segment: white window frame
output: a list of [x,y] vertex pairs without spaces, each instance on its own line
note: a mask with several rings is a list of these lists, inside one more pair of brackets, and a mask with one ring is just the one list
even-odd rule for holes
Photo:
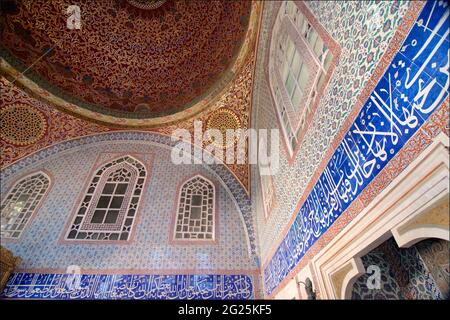
[[[290,156],[293,156],[299,142],[298,135],[306,125],[306,120],[317,97],[317,92],[322,86],[330,67],[333,56],[329,48],[326,48],[325,40],[321,38],[318,31],[314,29],[311,23],[293,1],[285,1],[280,8],[273,28],[269,60],[269,78],[270,86],[275,102],[276,109],[285,142]],[[304,61],[305,57],[302,57],[300,53],[301,50],[300,43],[306,44],[308,56],[307,60],[315,66],[312,70],[307,66],[311,78],[307,81],[312,81],[311,88],[300,97],[303,107],[299,110],[299,106],[294,106],[292,100],[286,87],[282,73],[283,69],[283,63],[282,56],[287,54],[280,49],[284,46],[279,43],[284,39],[289,39],[294,45],[293,60],[296,54],[300,54],[300,59]],[[311,43],[309,40],[315,35],[315,40]],[[316,45],[323,50],[315,50]],[[322,44],[318,44],[319,38]]]

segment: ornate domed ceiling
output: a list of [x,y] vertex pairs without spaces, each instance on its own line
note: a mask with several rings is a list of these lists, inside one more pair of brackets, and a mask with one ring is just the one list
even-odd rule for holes
[[55,96],[54,103],[69,112],[106,123],[111,119],[121,119],[126,125],[130,125],[129,119],[138,119],[141,124],[162,124],[185,118],[205,109],[227,85],[240,68],[242,49],[250,19],[251,1],[220,1],[126,0],[77,1],[81,10],[81,30],[71,30],[66,27],[68,15],[66,11],[71,1],[34,0],[30,1],[10,1],[1,20],[1,54],[13,69],[22,72],[38,86],[42,94]]

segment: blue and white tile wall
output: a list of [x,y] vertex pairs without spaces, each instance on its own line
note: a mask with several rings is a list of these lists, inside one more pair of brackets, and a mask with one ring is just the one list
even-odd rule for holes
[[[327,89],[322,96],[318,107],[310,123],[299,150],[292,162],[288,162],[288,158],[283,148],[281,148],[279,170],[273,178],[277,199],[277,203],[270,217],[266,220],[260,210],[253,212],[257,223],[260,253],[263,261],[267,261],[273,252],[273,244],[278,243],[286,227],[290,225],[292,216],[301,198],[331,145],[357,101],[363,88],[367,85],[378,65],[394,35],[413,2],[407,0],[389,1],[339,1],[307,0],[305,3],[317,20],[343,49]],[[269,22],[277,16],[277,8],[283,3],[279,1],[266,1],[262,20],[263,26],[259,35],[258,58],[256,65],[253,93],[253,105],[258,107],[252,109],[252,122],[255,128],[278,128],[278,123],[269,86],[264,71],[271,34]],[[252,201],[257,203],[260,192],[260,184],[252,184]],[[258,181],[259,175],[253,170],[252,181]]]
[[303,205],[300,209],[293,224],[264,271],[265,293],[269,295],[296,265],[306,252],[347,208],[361,192],[397,153],[433,112],[448,96],[449,78],[449,9],[447,1],[428,1],[397,54],[363,107],[354,123],[333,155],[322,174]]
[[[0,186],[2,197],[8,191],[8,187],[21,175],[40,170],[46,170],[52,175],[52,183],[47,197],[18,242],[2,241],[2,245],[23,259],[19,267],[24,273],[17,273],[11,277],[2,297],[15,298],[53,298],[58,299],[73,298],[96,299],[125,298],[156,299],[161,297],[185,299],[213,298],[218,299],[251,299],[259,289],[260,281],[253,276],[258,268],[248,249],[248,240],[238,207],[229,191],[220,182],[219,174],[212,169],[201,165],[174,166],[170,160],[171,149],[152,144],[147,141],[136,141],[125,139],[100,141],[55,153],[48,157],[44,155],[4,177]],[[103,244],[59,242],[65,233],[64,226],[71,218],[72,209],[77,205],[77,198],[83,191],[95,162],[105,163],[119,154],[135,154],[148,166],[149,178],[131,240],[128,244],[115,243]],[[216,183],[218,214],[217,242],[210,245],[173,245],[168,242],[179,184],[185,179],[199,173]],[[71,265],[79,266],[82,276],[81,289],[61,288],[61,283],[66,283],[68,275],[57,274]]]

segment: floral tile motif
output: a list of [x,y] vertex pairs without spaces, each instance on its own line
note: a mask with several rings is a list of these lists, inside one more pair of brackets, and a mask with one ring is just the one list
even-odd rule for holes
[[425,262],[426,258],[434,258],[437,256],[443,257],[447,254],[446,265],[448,269],[448,250],[448,245],[442,245],[443,241],[431,239],[420,242],[412,247],[403,249],[398,247],[393,238],[391,238],[361,258],[364,266],[367,269],[370,265],[380,267],[380,287],[375,289],[369,289],[367,285],[369,274],[366,273],[359,277],[353,286],[352,299],[365,300],[396,300],[400,299],[419,300],[429,299],[438,300],[446,299],[437,285],[435,277],[428,269]]

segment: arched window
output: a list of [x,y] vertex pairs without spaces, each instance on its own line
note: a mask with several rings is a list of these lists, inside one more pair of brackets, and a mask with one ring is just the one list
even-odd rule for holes
[[185,182],[182,186],[179,195],[178,208],[175,226],[174,227],[174,240],[214,240],[215,236],[215,188],[213,183],[200,175],[197,175]]
[[5,198],[1,205],[1,238],[19,238],[25,227],[41,202],[44,195],[50,184],[50,179],[44,172],[37,172],[23,178],[16,182]]
[[115,240],[128,240],[130,235],[147,175],[144,165],[142,163],[130,156],[124,156],[108,163],[102,166],[95,174],[77,211],[66,237],[69,240],[90,240],[94,241]]
[[314,111],[324,90],[325,84],[331,73],[332,62],[336,60],[337,53],[335,49],[338,45],[329,37],[324,35],[323,29],[319,29],[319,24],[312,18],[312,14],[303,3],[298,4],[292,1],[285,1],[281,6],[274,24],[270,48],[269,71],[270,84],[283,134],[290,156],[292,156],[299,142],[300,135],[307,126],[308,118]]

